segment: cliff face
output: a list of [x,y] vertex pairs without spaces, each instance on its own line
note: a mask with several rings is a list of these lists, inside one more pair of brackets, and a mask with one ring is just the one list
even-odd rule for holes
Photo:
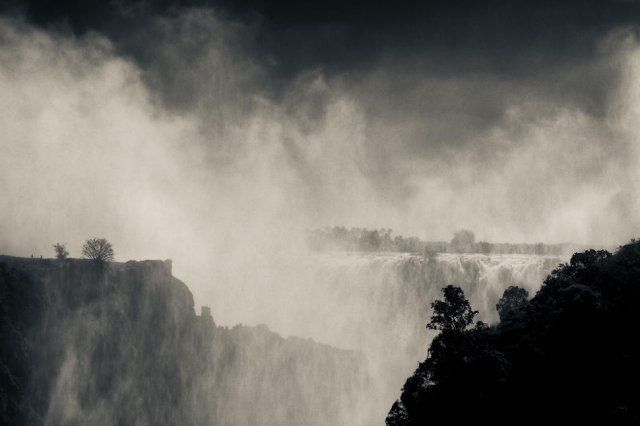
[[82,260],[57,261],[0,256],[0,294],[2,347],[0,354],[0,406],[3,423],[19,424],[166,425],[214,424],[219,425],[307,425],[352,424],[362,410],[368,378],[364,372],[364,358],[356,352],[340,350],[307,340],[281,337],[264,327],[216,327],[208,309],[196,316],[192,296],[186,285],[172,276],[170,262],[148,261],[109,265],[106,269]]

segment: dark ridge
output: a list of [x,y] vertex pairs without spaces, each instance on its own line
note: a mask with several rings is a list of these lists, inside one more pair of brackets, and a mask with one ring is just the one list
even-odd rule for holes
[[204,424],[307,425],[345,424],[346,407],[357,408],[363,400],[368,379],[362,367],[366,364],[362,354],[298,338],[283,338],[265,327],[238,326],[231,328],[216,326],[209,309],[204,307],[200,316],[195,314],[193,297],[185,284],[171,276],[171,261],[151,261],[111,263],[106,266],[83,260],[27,259],[0,255],[0,424],[200,425]]

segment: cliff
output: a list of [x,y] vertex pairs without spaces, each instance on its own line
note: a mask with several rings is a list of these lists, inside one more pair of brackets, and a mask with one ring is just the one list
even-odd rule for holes
[[351,424],[361,411],[368,379],[364,371],[364,360],[361,354],[298,338],[282,338],[265,327],[217,327],[207,307],[196,316],[192,295],[186,285],[171,275],[171,261],[147,261],[110,264],[108,268],[101,268],[88,261],[71,259],[64,261],[0,256],[0,336],[3,342],[0,352],[0,422],[4,424],[180,425],[203,424],[232,425],[306,425]]

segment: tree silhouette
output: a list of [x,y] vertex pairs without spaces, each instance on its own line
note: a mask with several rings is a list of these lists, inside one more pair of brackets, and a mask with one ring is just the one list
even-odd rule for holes
[[478,324],[473,328],[468,327],[472,315],[463,300],[462,290],[449,286],[445,291],[445,301],[433,302],[434,314],[428,328],[443,330],[431,342],[427,359],[420,363],[414,374],[406,381],[399,400],[394,404],[386,420],[388,426],[417,426],[427,424],[455,424],[486,423],[499,426],[512,424],[539,425],[553,418],[555,423],[632,425],[639,423],[640,413],[637,385],[640,381],[640,350],[635,338],[640,324],[638,309],[640,302],[640,241],[633,241],[612,254],[603,250],[590,250],[574,254],[569,262],[558,267],[544,280],[544,284],[530,301],[526,290],[514,286],[507,289],[497,305],[502,321],[490,326]]
[[431,319],[427,326],[428,329],[445,331],[463,331],[473,322],[473,318],[478,312],[471,309],[470,303],[465,297],[462,288],[455,286],[449,285],[442,289],[444,296],[444,300],[436,300],[431,305],[433,312]]
[[66,248],[65,244],[56,243],[53,246],[56,256],[57,260],[63,260],[67,258],[69,254],[69,253],[66,249]]
[[521,308],[527,304],[529,295],[527,290],[523,288],[515,286],[511,286],[506,289],[496,305],[497,310],[501,321],[507,320],[513,316],[517,310]]
[[82,248],[82,253],[85,258],[93,260],[101,263],[113,261],[114,257],[114,252],[112,246],[106,239],[102,238],[93,238],[86,241]]

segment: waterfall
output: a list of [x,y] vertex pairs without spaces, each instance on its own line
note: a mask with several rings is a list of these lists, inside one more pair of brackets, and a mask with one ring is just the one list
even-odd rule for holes
[[264,276],[258,286],[241,290],[262,303],[254,303],[251,309],[255,321],[267,323],[271,329],[284,334],[306,337],[341,348],[360,351],[365,354],[374,383],[367,391],[371,397],[371,421],[383,419],[406,379],[426,356],[428,345],[434,334],[425,327],[431,315],[429,304],[441,296],[441,288],[449,284],[460,285],[473,307],[480,312],[476,319],[489,323],[498,320],[495,305],[505,289],[511,285],[518,285],[528,290],[531,296],[535,293],[548,273],[563,260],[557,257],[534,255],[496,254],[491,255],[443,253],[427,258],[415,254],[332,252],[285,258],[263,269]]

